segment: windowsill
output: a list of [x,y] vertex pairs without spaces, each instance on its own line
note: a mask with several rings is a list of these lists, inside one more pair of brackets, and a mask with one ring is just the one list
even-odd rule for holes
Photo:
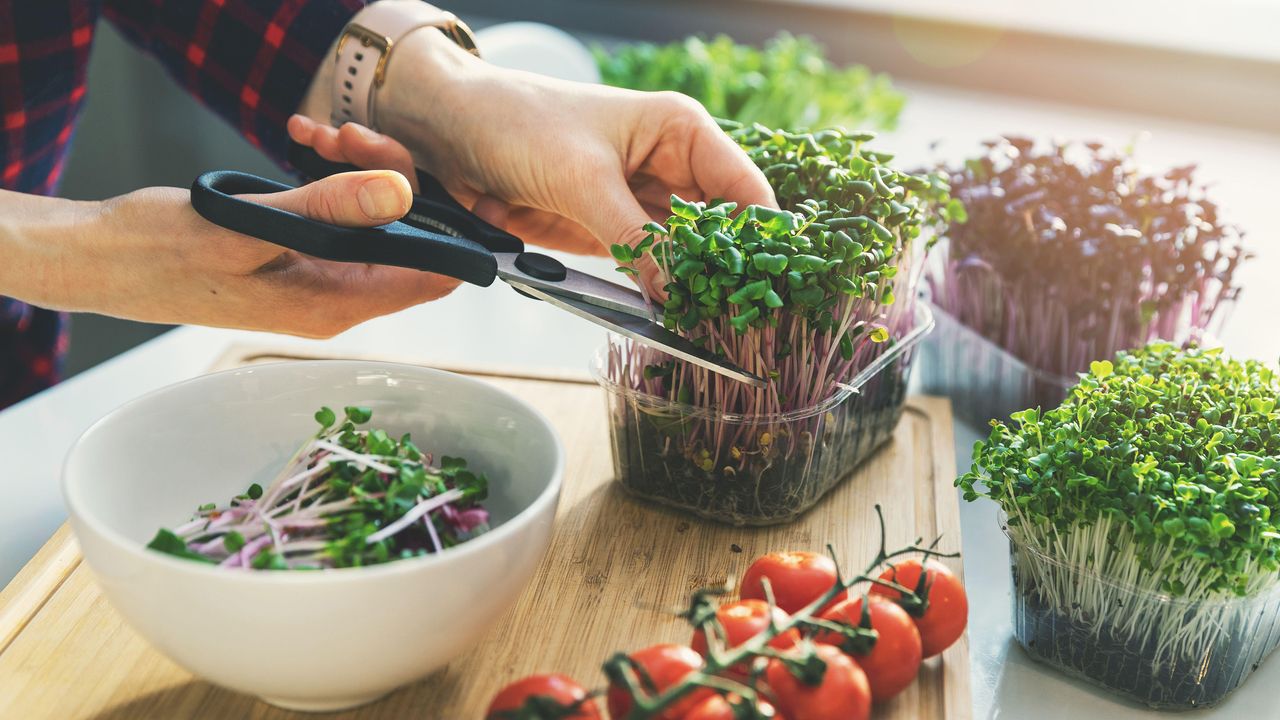
[[1280,64],[1280,46],[1273,31],[1280,27],[1280,3],[1268,0],[1054,0],[762,0],[925,20],[991,27],[1063,37]]

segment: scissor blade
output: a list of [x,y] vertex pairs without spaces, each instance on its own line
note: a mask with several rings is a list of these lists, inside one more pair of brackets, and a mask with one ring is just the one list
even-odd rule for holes
[[619,334],[714,372],[758,388],[766,387],[766,383],[763,379],[730,363],[720,361],[709,352],[686,339],[646,319],[540,289],[509,278],[504,278],[514,288]]
[[566,276],[563,280],[546,280],[527,274],[516,267],[516,259],[520,254],[497,252],[495,256],[498,266],[498,276],[508,283],[543,289],[559,296],[582,301],[589,305],[610,309],[636,317],[652,320],[652,313],[642,294],[637,289],[608,281],[598,277],[569,268],[565,268]]

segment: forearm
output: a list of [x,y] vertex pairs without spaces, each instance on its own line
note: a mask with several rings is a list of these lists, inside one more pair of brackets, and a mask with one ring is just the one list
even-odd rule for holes
[[83,259],[82,241],[98,212],[98,202],[82,202],[0,190],[0,258],[0,294],[46,308],[69,310],[80,309],[76,297],[79,290],[92,278],[76,278],[73,266]]

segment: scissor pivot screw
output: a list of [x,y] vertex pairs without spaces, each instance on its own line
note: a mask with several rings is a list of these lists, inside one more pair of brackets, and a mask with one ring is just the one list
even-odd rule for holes
[[533,278],[551,282],[565,281],[567,273],[565,266],[555,258],[543,254],[526,252],[518,255],[514,264],[517,269]]

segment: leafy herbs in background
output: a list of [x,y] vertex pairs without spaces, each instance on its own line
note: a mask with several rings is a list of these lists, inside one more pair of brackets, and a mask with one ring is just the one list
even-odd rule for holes
[[826,59],[823,47],[810,38],[781,33],[765,43],[762,49],[736,43],[722,34],[711,40],[695,37],[665,45],[643,43],[622,45],[612,51],[597,46],[594,51],[603,81],[610,85],[648,91],[670,90],[684,93],[700,101],[714,117],[791,129],[828,127],[894,129],[905,98],[893,88],[887,76],[874,74],[863,66],[838,68]]
[[[1254,361],[1230,361],[1217,350],[1158,343],[1093,364],[1060,408],[1016,413],[1009,424],[993,421],[989,438],[975,446],[973,470],[956,481],[969,501],[984,495],[996,501],[1007,515],[1016,587],[1026,607],[1055,616],[1059,635],[1092,638],[1085,656],[1074,650],[1055,660],[1108,683],[1124,657],[1147,661],[1142,700],[1155,703],[1198,702],[1224,690],[1203,688],[1200,668],[1207,659],[1244,651],[1227,647],[1256,622],[1263,634],[1276,618],[1258,620],[1259,604],[1226,601],[1272,588],[1278,582],[1280,530],[1280,415],[1276,408],[1280,382],[1275,369]],[[1102,667],[1113,654],[1114,666]]]
[[947,171],[953,195],[967,208],[968,222],[952,226],[931,263],[928,280],[934,301],[949,314],[1036,369],[1069,378],[1086,369],[1089,362],[1160,338],[1180,343],[1197,339],[1223,320],[1239,290],[1234,273],[1245,258],[1240,230],[1222,220],[1191,165],[1154,175],[1140,170],[1129,153],[1110,150],[1097,143],[1036,145],[1030,140],[1012,137],[986,143],[985,153]]
[[275,569],[281,570],[364,566],[441,551],[488,531],[488,512],[479,504],[487,495],[487,478],[468,470],[466,460],[441,456],[438,466],[406,436],[396,439],[379,429],[357,429],[371,420],[372,413],[368,408],[348,407],[340,423],[335,411],[323,407],[315,416],[322,429],[299,450],[294,459],[266,490],[256,484],[224,506],[202,505],[192,520],[174,530],[161,529],[147,547],[168,554],[230,568]]

